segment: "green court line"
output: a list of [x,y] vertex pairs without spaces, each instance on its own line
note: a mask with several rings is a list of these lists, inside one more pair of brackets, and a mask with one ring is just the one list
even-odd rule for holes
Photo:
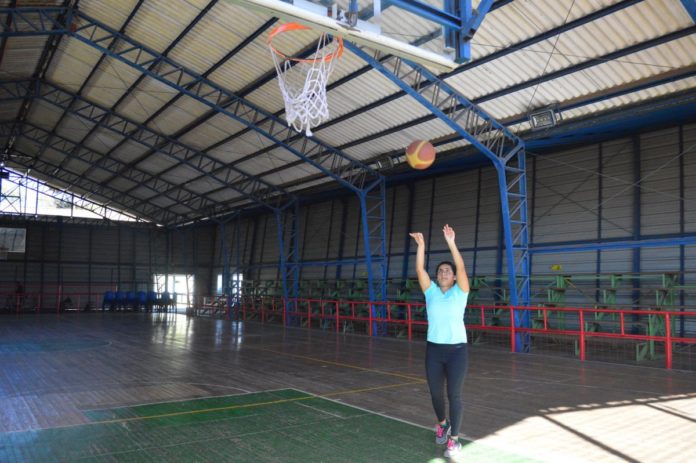
[[[0,433],[0,461],[5,462],[88,462],[303,462],[440,462],[445,448],[435,445],[433,431],[324,398],[291,389],[88,411],[84,415],[91,420],[89,424],[22,432]],[[466,443],[463,459],[468,462],[532,463],[532,460],[504,451],[474,443]]]

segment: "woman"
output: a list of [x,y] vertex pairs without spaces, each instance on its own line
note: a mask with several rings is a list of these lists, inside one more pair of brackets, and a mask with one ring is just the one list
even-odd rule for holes
[[[436,444],[448,444],[444,457],[453,457],[460,453],[462,448],[459,437],[463,411],[461,392],[467,369],[468,359],[467,337],[463,319],[469,290],[469,284],[463,259],[455,243],[455,231],[448,225],[444,225],[443,232],[454,262],[444,261],[437,265],[437,285],[432,282],[425,269],[425,245],[422,233],[409,233],[417,244],[416,268],[419,284],[425,296],[428,322],[426,357],[426,374],[434,410],[438,420],[436,427]],[[449,421],[446,415],[444,393],[445,381],[447,385],[447,393],[449,404]]]

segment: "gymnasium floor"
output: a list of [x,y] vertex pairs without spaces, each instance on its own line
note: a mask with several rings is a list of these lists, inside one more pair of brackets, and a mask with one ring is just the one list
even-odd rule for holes
[[[96,314],[0,316],[0,461],[73,461],[434,462],[443,461],[443,448],[433,443],[433,416],[423,372],[424,341],[380,339],[248,322],[241,323],[171,314]],[[612,462],[619,461],[676,462],[696,461],[696,373],[652,368],[577,361],[569,358],[520,355],[473,345],[465,391],[466,406],[464,432],[472,442],[466,446],[462,462]]]

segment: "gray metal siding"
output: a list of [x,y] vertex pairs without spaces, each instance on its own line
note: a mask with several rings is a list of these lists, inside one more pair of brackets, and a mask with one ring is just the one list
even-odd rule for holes
[[533,241],[538,243],[578,240],[596,236],[598,185],[597,162],[597,146],[590,146],[544,156],[537,156],[534,182]]
[[670,233],[678,233],[680,229],[680,199],[679,190],[680,180],[679,159],[681,155],[679,148],[679,138],[678,127],[650,133],[640,136],[641,160],[641,177],[640,182],[641,194],[641,235],[656,235]]
[[632,194],[633,185],[635,181],[633,169],[634,155],[633,139],[619,139],[602,144],[602,166],[603,182],[601,208],[601,218],[602,239],[619,237],[624,238],[632,235],[633,209],[634,200]]
[[[407,234],[411,231],[408,226],[409,190],[407,186],[402,185],[389,189],[387,193],[387,216],[388,220],[387,237],[388,242],[387,245],[389,257],[389,277],[398,279],[402,277],[405,246],[406,240],[412,240]],[[415,249],[413,243],[410,248]],[[391,235],[391,241],[388,240]]]

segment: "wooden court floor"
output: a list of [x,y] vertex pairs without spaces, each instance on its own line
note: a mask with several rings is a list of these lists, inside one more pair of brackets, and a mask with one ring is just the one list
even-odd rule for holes
[[[423,370],[424,342],[373,338],[251,322],[242,323],[172,314],[93,314],[0,316],[0,461],[239,461],[442,462],[443,449],[433,443],[433,416]],[[549,356],[515,354],[472,345],[469,372],[465,386],[465,414],[463,430],[469,440],[462,461],[529,462],[696,462],[696,373],[593,362]]]

